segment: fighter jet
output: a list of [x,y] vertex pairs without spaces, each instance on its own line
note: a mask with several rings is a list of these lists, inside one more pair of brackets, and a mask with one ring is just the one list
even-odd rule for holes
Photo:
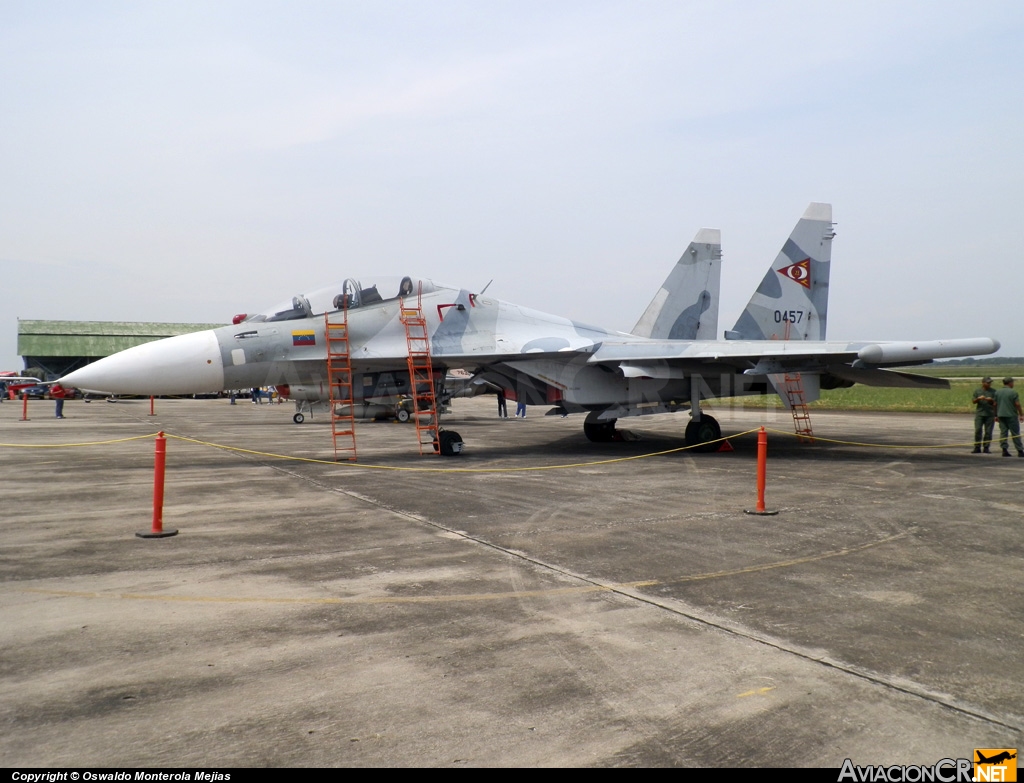
[[801,375],[803,402],[812,402],[825,389],[863,384],[879,386],[948,388],[948,382],[889,369],[944,358],[994,353],[1000,347],[996,339],[980,338],[912,342],[826,341],[826,326],[833,226],[831,204],[812,203],[803,214],[732,329],[716,340],[721,256],[720,232],[701,228],[630,334],[610,331],[498,300],[481,293],[415,277],[350,278],[254,314],[238,315],[232,325],[152,342],[109,356],[68,375],[61,382],[90,391],[133,395],[180,395],[272,385],[311,400],[325,400],[329,383],[326,362],[327,320],[347,318],[355,406],[393,400],[409,391],[408,342],[403,317],[412,307],[426,318],[430,354],[438,383],[452,369],[468,370],[482,383],[503,388],[530,405],[549,405],[560,414],[586,414],[582,430],[590,441],[616,441],[618,418],[689,409],[686,443],[714,448],[722,433],[716,419],[700,412],[703,399],[777,393],[787,407],[793,401],[783,388],[783,378]]

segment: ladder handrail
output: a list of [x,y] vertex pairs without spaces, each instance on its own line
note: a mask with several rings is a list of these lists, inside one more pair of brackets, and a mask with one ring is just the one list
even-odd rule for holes
[[805,396],[802,384],[802,375],[798,373],[785,373],[784,378],[784,392],[790,405],[794,423],[794,430],[799,441],[813,443],[814,439],[810,418],[809,410],[805,400]]
[[[332,438],[336,461],[347,451],[347,459],[353,462],[357,461],[354,407],[354,395],[348,322],[348,311],[347,304],[340,310],[342,322],[331,322],[331,313],[325,313],[325,335],[327,360],[328,394],[332,427]],[[339,407],[348,413],[338,413]]]
[[[407,362],[410,384],[410,393],[413,403],[413,421],[416,428],[420,454],[424,454],[424,445],[429,444],[432,452],[439,453],[437,446],[439,425],[428,326],[422,310],[422,282],[418,287],[415,309],[407,304],[405,298],[400,299],[400,317],[405,329],[407,344]],[[429,423],[424,423],[424,419],[429,419]],[[425,409],[420,403],[426,403]],[[425,391],[420,390],[425,386]]]

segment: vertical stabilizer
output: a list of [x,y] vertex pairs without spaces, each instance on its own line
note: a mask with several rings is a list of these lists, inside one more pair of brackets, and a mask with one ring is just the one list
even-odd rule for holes
[[829,277],[833,231],[831,204],[811,203],[789,237],[732,330],[725,333],[726,339],[758,340],[775,339],[806,340],[824,340],[826,335]]
[[632,331],[637,336],[657,339],[714,340],[717,332],[721,269],[721,241],[719,229],[704,229],[700,230],[677,263]]

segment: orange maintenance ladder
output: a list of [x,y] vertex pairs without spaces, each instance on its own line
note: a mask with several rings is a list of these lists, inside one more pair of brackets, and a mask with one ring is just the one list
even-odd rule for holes
[[800,373],[786,373],[784,377],[784,390],[790,406],[794,422],[794,429],[799,442],[814,443],[813,434],[808,407],[805,400],[805,396],[802,384],[802,377]]
[[[804,443],[814,443],[813,433],[807,404],[802,384],[802,377],[800,373],[784,373],[783,378],[783,387],[782,391],[785,395],[793,417],[795,433],[799,442]],[[790,340],[792,322],[786,319],[783,338],[786,341]],[[773,335],[773,339],[778,339],[777,335]]]
[[342,457],[352,462],[357,461],[354,408],[353,381],[350,353],[350,346],[346,306],[336,313],[325,314],[330,411],[335,460],[339,462]]
[[405,327],[408,353],[407,359],[410,382],[410,392],[413,402],[413,420],[415,425],[421,456],[427,446],[427,453],[433,452],[438,453],[438,416],[428,330],[427,324],[422,309],[422,283],[417,293],[415,308],[408,304],[404,297],[400,302],[401,320]]

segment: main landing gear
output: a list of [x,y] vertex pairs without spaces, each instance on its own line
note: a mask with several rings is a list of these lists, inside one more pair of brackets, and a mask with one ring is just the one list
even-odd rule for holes
[[691,450],[703,453],[715,452],[720,448],[721,430],[720,426],[716,419],[706,414],[702,414],[700,406],[701,400],[698,376],[691,376],[690,393],[690,404],[691,420],[685,429],[685,441],[688,446],[695,447]]
[[587,439],[592,442],[611,442],[617,440],[616,419],[591,422],[587,420],[584,424],[584,433]]
[[694,446],[692,450],[703,453],[716,451],[721,445],[719,441],[722,437],[720,425],[715,418],[706,414],[700,414],[700,418],[689,422],[685,431],[685,441],[687,446]]
[[[720,440],[722,435],[719,423],[715,418],[707,414],[699,414],[699,418],[688,423],[685,430],[685,443],[697,452],[706,453],[717,451],[721,444]],[[589,442],[602,443],[626,440],[623,436],[623,431],[616,429],[616,419],[607,420],[585,421],[584,426],[584,433]]]

